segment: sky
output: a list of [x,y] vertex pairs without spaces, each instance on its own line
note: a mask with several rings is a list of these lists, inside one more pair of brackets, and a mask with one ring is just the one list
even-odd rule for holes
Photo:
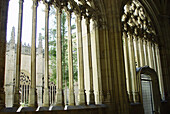
[[[22,44],[26,43],[28,46],[28,42],[30,46],[31,45],[32,29],[32,4],[33,4],[32,0],[24,0],[23,7],[23,17],[22,34]],[[18,22],[19,4],[19,0],[10,0],[8,9],[8,13],[7,30],[7,41],[8,43],[11,38],[11,34],[12,28],[14,25],[15,29],[15,43],[17,43]],[[45,37],[45,31],[41,29],[44,28],[45,28],[45,11],[44,13],[45,6],[42,2],[39,2],[37,10],[37,37],[36,42],[37,42],[36,46],[38,46],[39,33],[41,33],[43,37],[44,35]],[[55,28],[54,23],[53,23],[55,18],[55,14],[53,15],[49,15],[49,29],[54,28]],[[75,20],[75,16],[73,12],[72,15],[72,17],[74,17],[71,21],[72,24],[75,24]],[[76,29],[75,29],[71,32],[76,32]],[[43,47],[45,43],[43,41]],[[66,20],[66,24],[67,26],[67,22]]]
[[[31,44],[32,28],[32,0],[24,0],[23,9],[23,18],[22,35],[22,44],[26,43],[27,44]],[[11,37],[11,33],[13,25],[15,28],[15,41],[17,44],[17,39],[18,25],[18,21],[19,5],[19,0],[10,0],[9,5],[8,11],[8,15],[7,32],[7,41],[9,41]],[[39,3],[37,10],[37,42],[38,44],[39,33],[42,33],[43,36],[45,34],[43,30],[41,29],[45,27],[45,13],[44,11],[45,5],[42,4],[44,3]],[[52,16],[50,16],[50,23],[49,28],[54,27],[53,23],[52,22],[54,19],[54,15]]]

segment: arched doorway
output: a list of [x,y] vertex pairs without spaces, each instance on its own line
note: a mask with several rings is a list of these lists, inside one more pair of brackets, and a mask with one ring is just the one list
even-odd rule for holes
[[159,87],[159,83],[157,74],[154,69],[152,69],[148,66],[143,66],[145,67],[140,67],[136,69],[137,75],[137,87],[140,95],[138,96],[140,96],[140,100],[143,105],[144,110],[145,114],[155,114],[160,113],[160,105],[161,97]]
[[151,77],[149,75],[141,74],[141,81],[142,91],[143,105],[144,110],[145,114],[154,114],[154,102],[153,95],[152,82]]
[[137,86],[136,78],[137,80],[136,72],[136,68],[141,67],[148,66],[156,71],[158,77],[161,95],[162,100],[164,100],[164,87],[163,83],[161,62],[159,48],[160,50],[160,44],[158,36],[158,34],[153,23],[152,19],[141,3],[137,0],[133,0],[128,2],[127,3],[123,8],[123,13],[121,18],[122,26],[122,39],[123,43],[124,59],[125,67],[126,81],[127,91],[129,99],[129,102],[136,103],[140,102],[139,99],[139,94],[137,90]]

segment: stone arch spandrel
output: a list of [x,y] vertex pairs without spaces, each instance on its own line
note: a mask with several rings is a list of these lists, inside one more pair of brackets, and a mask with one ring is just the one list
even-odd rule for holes
[[137,75],[137,86],[140,97],[140,100],[143,105],[142,91],[141,80],[141,74],[145,74],[150,76],[152,81],[153,96],[154,102],[154,110],[156,114],[160,113],[161,99],[160,91],[159,89],[159,85],[158,76],[154,69],[152,69],[148,66],[143,66],[145,67],[141,67],[136,69]]

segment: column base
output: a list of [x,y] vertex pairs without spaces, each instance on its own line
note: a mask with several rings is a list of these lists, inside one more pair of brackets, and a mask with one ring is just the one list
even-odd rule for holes
[[[97,105],[98,104],[102,104],[102,92],[101,91],[97,91],[96,93],[95,91],[95,104]],[[107,98],[110,98],[110,94],[107,93]]]
[[85,105],[86,104],[85,99],[86,101],[85,94],[84,90],[79,90],[78,97],[78,105]]
[[164,101],[166,100],[164,92],[162,95],[161,93],[161,100]]
[[132,92],[128,92],[128,96],[129,102],[133,102],[133,96]]
[[69,90],[69,104],[68,102],[69,106],[74,106],[75,105],[74,98],[75,100],[74,95],[74,91],[73,90]]
[[89,91],[89,105],[94,104],[95,104],[94,97],[94,91]]
[[0,112],[17,112],[18,108],[16,107],[5,107],[7,108],[3,108]]
[[[13,88],[13,84],[6,84],[5,87],[5,103],[4,103],[6,107],[19,107],[17,106],[12,105],[16,103],[13,102],[15,101],[14,97],[14,93],[13,90],[14,92]],[[5,108],[5,107],[4,106],[4,108]]]
[[49,107],[49,92],[48,88],[45,88],[44,91],[43,102],[43,106],[41,107]]
[[138,92],[134,92],[133,95],[133,97],[134,103],[138,103],[139,101],[139,93]]
[[103,92],[101,91],[99,91],[99,104],[102,104],[102,102],[104,95],[103,97]]
[[43,105],[42,100],[43,102],[42,93],[42,86],[35,87],[37,88],[37,100],[38,106],[43,107]]
[[107,91],[107,96],[105,102],[109,103],[110,101],[111,103],[111,96],[110,91]]
[[63,96],[62,89],[59,89],[57,90],[56,91],[55,104],[55,106],[63,106]]
[[100,101],[99,92],[95,92],[95,104],[101,104],[99,103]]
[[14,102],[13,107],[18,107],[19,109],[20,105],[20,95],[19,91],[15,90],[17,91],[14,95]]
[[37,98],[36,89],[34,88],[30,88],[29,99],[28,107],[37,108],[38,106],[37,102]]

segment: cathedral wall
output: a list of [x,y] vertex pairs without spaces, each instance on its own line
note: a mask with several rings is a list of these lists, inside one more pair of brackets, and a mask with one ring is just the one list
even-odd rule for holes
[[106,0],[108,1],[103,1],[104,7],[103,19],[103,23],[102,23],[100,28],[99,29],[100,47],[101,65],[102,83],[104,98],[104,103],[108,104],[109,106],[109,112],[121,113],[125,113],[127,114],[129,113],[127,97],[126,87],[124,70],[123,57],[122,41],[121,36],[121,31],[120,14],[119,10],[118,10],[120,6],[120,2],[117,0]]
[[[102,81],[104,102],[106,102],[107,96],[110,90],[111,95],[111,99],[109,100],[113,103],[112,110],[112,111],[120,113],[122,111],[126,111],[125,107],[128,107],[130,113],[143,113],[143,106],[140,104],[133,104],[133,105],[129,103],[126,104],[127,98],[126,86],[124,70],[123,55],[122,50],[123,44],[122,46],[121,25],[120,21],[121,17],[121,13],[123,9],[122,7],[127,3],[127,0],[117,1],[119,0],[108,0],[101,2],[104,4],[103,8],[104,14],[102,11],[104,20],[103,22],[105,27],[101,27],[99,32],[100,40],[101,63]],[[153,5],[153,2],[149,4],[147,1],[145,4],[143,4],[146,9],[147,7],[146,11],[151,11],[147,13],[152,16],[153,23],[154,23],[159,35],[158,36],[161,41],[159,41],[160,43],[163,48],[161,50],[160,48],[161,55],[162,67],[163,69],[164,83],[166,90],[166,92],[169,92],[169,84],[167,83],[170,83],[169,78],[169,66],[167,65],[169,60],[169,48],[170,47],[167,42],[169,42],[169,32],[165,31],[170,29],[167,27],[169,22],[166,19],[166,22],[162,20],[158,20],[159,16],[157,14],[153,14],[158,11],[156,10],[155,9],[156,5]],[[161,28],[164,28],[165,33],[166,33],[165,37],[162,35],[161,30],[158,22],[164,22],[167,24],[164,24]],[[163,107],[167,107],[169,103],[162,103],[162,108],[159,110],[163,110]],[[109,71],[111,72],[109,78]],[[166,112],[167,113],[169,111],[164,111],[164,113]],[[152,4],[152,6],[148,5]],[[152,10],[150,9],[153,8]],[[168,44],[166,45],[163,44]],[[119,107],[116,106],[118,105]],[[120,112],[118,111],[121,110]]]
[[30,76],[31,72],[31,56],[29,55],[22,54],[21,57],[21,72],[24,71],[29,73]]
[[[170,40],[170,33],[166,31],[170,30],[170,19],[168,15],[169,10],[165,10],[169,2],[165,2],[157,0],[151,1],[149,2],[145,0],[138,0],[143,6],[144,7],[146,11],[149,15],[156,30],[158,40],[159,44],[160,55],[161,59],[161,64],[163,75],[163,81],[165,94],[166,100],[161,102],[161,106],[160,110],[161,114],[169,114],[170,112],[169,108],[166,108],[170,106],[170,85],[169,87],[170,79],[170,71],[169,67],[170,61],[168,58],[170,58],[170,44],[169,46]],[[139,105],[135,106],[134,105],[130,105],[130,112],[132,113],[133,110],[133,113],[139,113],[140,111],[140,109],[136,107],[140,107]],[[126,0],[122,0],[122,8],[128,1]],[[137,108],[134,108],[135,107]]]

